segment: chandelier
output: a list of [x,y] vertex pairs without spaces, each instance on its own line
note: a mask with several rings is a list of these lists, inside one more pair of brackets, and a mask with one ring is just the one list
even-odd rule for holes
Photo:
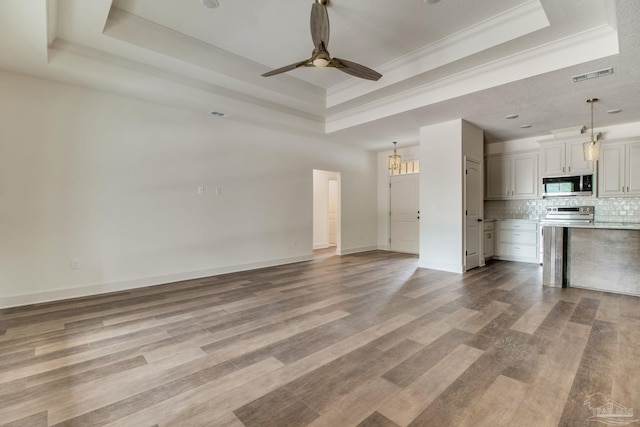
[[393,142],[394,147],[393,154],[389,156],[388,161],[388,167],[392,174],[393,173],[397,173],[400,169],[402,161],[402,157],[401,156],[397,154],[396,147],[397,141]]

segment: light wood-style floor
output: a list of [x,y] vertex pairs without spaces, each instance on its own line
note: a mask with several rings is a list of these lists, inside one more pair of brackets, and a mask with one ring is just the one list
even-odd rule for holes
[[418,269],[416,257],[379,251],[348,256],[319,257],[314,261],[104,295],[0,311],[0,423],[5,426],[274,426],[563,426],[606,425],[588,420],[608,398],[640,414],[640,298],[576,289],[543,288],[540,265],[496,262],[462,275]]

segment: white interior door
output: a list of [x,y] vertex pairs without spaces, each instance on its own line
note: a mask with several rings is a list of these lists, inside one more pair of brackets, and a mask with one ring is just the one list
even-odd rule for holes
[[480,163],[466,158],[465,191],[465,271],[480,266],[480,253],[481,219],[481,189],[480,182],[481,176]]
[[404,175],[396,175],[391,177],[390,200],[391,211],[390,234],[390,249],[393,251],[411,253],[417,254],[419,250],[419,174],[408,174]]

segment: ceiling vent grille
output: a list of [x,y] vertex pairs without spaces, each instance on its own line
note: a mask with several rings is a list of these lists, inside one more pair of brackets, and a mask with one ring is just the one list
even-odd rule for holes
[[608,68],[600,70],[589,72],[584,74],[573,76],[572,77],[573,82],[578,82],[594,78],[596,78],[604,76],[613,74],[613,68]]

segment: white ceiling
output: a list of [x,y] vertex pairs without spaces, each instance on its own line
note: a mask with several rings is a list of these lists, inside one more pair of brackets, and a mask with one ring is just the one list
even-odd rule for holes
[[[375,150],[388,149],[394,139],[401,145],[416,144],[421,126],[462,117],[484,129],[488,142],[548,135],[550,130],[589,124],[588,97],[599,97],[595,115],[596,127],[640,120],[640,2],[636,0],[444,0],[433,4],[420,0],[331,0],[328,9],[331,31],[329,50],[332,54],[370,67],[385,75],[377,82],[362,80],[333,69],[303,68],[265,79],[261,73],[309,58],[313,48],[308,24],[312,0],[221,0],[218,9],[208,9],[198,0],[1,0],[0,5],[0,68],[151,100],[204,114],[212,110],[229,113],[232,120],[266,126]],[[578,83],[571,82],[571,76],[613,66],[615,74]],[[504,120],[505,114],[518,113],[519,119]],[[623,108],[620,114],[606,114],[612,108]],[[528,130],[519,127],[526,123],[533,125]]]

